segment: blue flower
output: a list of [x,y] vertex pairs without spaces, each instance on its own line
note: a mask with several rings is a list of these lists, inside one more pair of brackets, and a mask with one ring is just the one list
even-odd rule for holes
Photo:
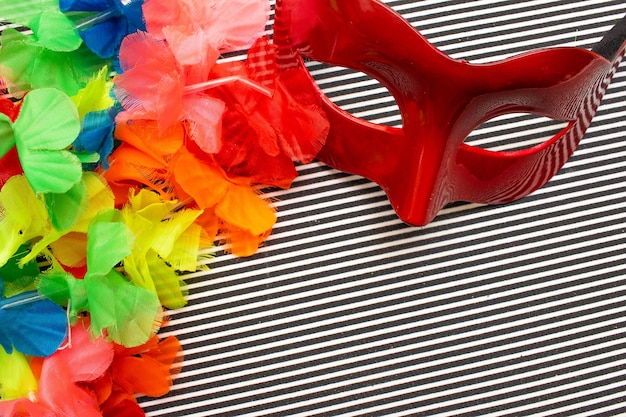
[[91,16],[77,23],[77,28],[84,43],[95,53],[102,58],[117,57],[120,45],[124,37],[139,30],[146,31],[142,10],[143,0],[59,0],[61,12],[96,12]]
[[[100,157],[99,163],[103,170],[109,169],[108,158],[112,151],[114,146],[114,140],[113,136],[114,130],[114,120],[118,110],[113,106],[110,110],[90,112],[85,115],[82,128],[80,133],[73,145],[77,152],[98,153]],[[86,168],[96,168],[94,166]]]
[[30,291],[8,298],[2,297],[2,281],[0,278],[0,324],[0,344],[8,354],[14,349],[27,355],[45,357],[49,356],[55,352],[66,338],[68,324],[65,310],[51,301],[40,297],[37,291]]

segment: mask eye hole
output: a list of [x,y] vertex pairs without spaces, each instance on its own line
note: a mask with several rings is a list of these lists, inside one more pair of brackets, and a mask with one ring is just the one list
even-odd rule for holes
[[551,119],[540,115],[525,113],[511,113],[491,119],[481,125],[477,128],[466,138],[465,143],[468,145],[492,151],[503,152],[510,152],[528,149],[541,144],[553,137],[568,126],[568,122]]
[[393,96],[380,82],[363,73],[347,68],[329,65],[315,61],[305,61],[305,65],[319,88],[338,107],[356,117],[371,123],[396,127],[402,127],[402,122],[398,106]]

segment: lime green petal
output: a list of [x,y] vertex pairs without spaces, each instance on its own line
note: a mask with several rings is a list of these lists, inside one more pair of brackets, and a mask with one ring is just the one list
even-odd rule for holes
[[86,276],[84,281],[86,286],[89,299],[89,309],[91,317],[91,331],[93,336],[97,337],[105,333],[116,343],[129,347],[137,346],[146,342],[153,334],[155,323],[160,320],[160,304],[156,294],[131,283],[115,270],[111,270],[107,277]]
[[83,280],[77,279],[70,274],[63,271],[51,271],[40,275],[37,284],[37,288],[40,294],[60,305],[68,307],[68,313],[71,324],[76,321],[80,312],[87,311],[89,308],[86,288]]
[[22,398],[28,398],[29,394],[36,392],[38,385],[27,360],[23,354],[14,350],[11,354],[7,354],[5,350],[0,345],[0,398],[3,400],[12,400]]
[[72,278],[69,273],[61,272],[51,272],[49,273],[42,274],[37,283],[38,292],[43,296],[62,306],[66,306],[70,298],[70,290],[68,282]]
[[5,21],[19,24],[26,27],[32,19],[44,10],[51,8],[59,8],[59,0],[20,0],[18,1],[4,1],[0,2],[0,17]]
[[28,253],[28,245],[22,245],[4,266],[0,267],[0,276],[2,280],[3,294],[0,295],[6,298],[34,289],[34,283],[40,272],[39,267],[36,261],[27,262],[22,266],[20,266],[20,259]]
[[12,122],[9,117],[1,113],[0,114],[0,158],[4,157],[15,145],[15,138],[13,132],[13,126]]
[[59,89],[69,96],[73,96],[78,93],[80,89],[85,87],[94,74],[106,63],[82,44],[77,50],[70,52],[58,52],[43,48],[39,54],[35,56],[30,69],[29,76],[30,83],[33,88],[40,88],[53,87]]
[[19,116],[14,125],[17,145],[31,150],[53,150],[64,149],[72,144],[80,132],[80,123],[77,110],[70,97],[55,88],[42,88],[33,91],[26,95]]
[[119,288],[118,280],[114,279],[109,280],[102,277],[87,275],[83,280],[87,290],[90,316],[91,320],[90,328],[92,337],[96,338],[105,334],[105,330],[111,329],[113,333],[117,324],[116,313],[117,293],[120,292]]
[[95,163],[99,162],[100,158],[99,154],[95,152],[91,153],[84,152],[78,153],[79,152],[74,152],[74,154],[82,164]]
[[109,64],[109,61],[104,60],[91,51],[84,43],[75,51],[67,53],[70,64],[73,72],[72,77],[78,81],[80,87],[76,91],[70,92],[66,91],[68,95],[73,96],[79,92],[79,89],[86,87],[90,80],[92,80],[93,76],[99,72],[104,66]]
[[50,50],[68,52],[76,50],[82,44],[82,40],[76,31],[74,23],[63,14],[60,10],[51,8],[43,11],[32,19],[29,25],[40,45]]
[[18,145],[18,153],[24,173],[33,189],[38,193],[64,193],[68,191],[81,180],[82,174],[82,165],[77,157],[72,153],[68,151],[33,151],[21,149]]
[[2,32],[0,39],[2,46],[0,50],[0,70],[9,87],[9,91],[16,96],[20,96],[33,89],[52,87],[56,88],[71,96],[77,94],[107,62],[103,60],[91,51],[83,44],[77,49],[67,52],[48,49],[32,36],[26,36],[13,29],[7,29]]
[[88,84],[75,95],[72,99],[78,109],[79,115],[82,120],[88,112],[105,110],[113,106],[114,102],[111,98],[110,93],[112,85],[108,76],[109,71],[107,66],[101,68],[97,75],[90,80]]
[[3,47],[6,47],[11,44],[19,42],[29,45],[35,45],[36,41],[31,37],[15,29],[11,28],[7,28],[2,31],[1,38],[3,43]]
[[43,195],[46,203],[50,220],[54,228],[58,230],[66,230],[72,227],[87,209],[88,200],[87,195],[87,191],[84,183],[81,180],[68,191],[64,193],[48,193]]
[[64,193],[68,191],[79,182],[82,176],[82,167],[78,158],[64,149],[71,145],[80,131],[80,124],[75,106],[69,97],[58,90],[49,87],[33,91],[26,95],[21,111],[14,125],[14,133],[19,157],[26,176],[34,190],[39,193]]
[[43,48],[37,45],[32,38],[28,37],[13,29],[5,29],[0,37],[0,42],[2,46],[0,49],[0,72],[8,86],[9,92],[16,97],[20,97],[26,92],[31,90],[31,76],[36,59],[42,53]]
[[34,58],[29,76],[30,82],[33,89],[50,88],[55,88],[60,90],[70,96],[74,95],[84,86],[79,79],[76,79],[72,65],[70,53],[58,52],[42,49],[42,52]]
[[112,268],[124,259],[131,251],[133,240],[133,236],[130,230],[124,223],[118,222],[94,221],[90,226],[88,230],[87,257],[87,261],[88,275],[99,276],[106,276]]

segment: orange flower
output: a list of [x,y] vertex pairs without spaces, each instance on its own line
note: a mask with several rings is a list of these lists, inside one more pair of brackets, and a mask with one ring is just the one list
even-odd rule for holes
[[89,389],[93,391],[100,405],[103,417],[137,417],[145,415],[136,400],[136,394],[142,394],[152,397],[159,397],[168,393],[171,389],[173,377],[180,371],[180,365],[182,361],[182,349],[178,340],[172,336],[162,339],[155,335],[144,344],[134,348],[128,348],[114,344],[114,358],[108,371],[99,379],[88,385]]

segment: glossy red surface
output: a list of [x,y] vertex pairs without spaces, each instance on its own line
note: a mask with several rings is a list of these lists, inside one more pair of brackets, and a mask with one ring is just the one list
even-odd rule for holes
[[[624,44],[614,62],[581,48],[557,48],[541,50],[491,64],[474,64],[452,59],[434,47],[404,19],[381,2],[370,0],[277,0],[274,40],[279,47],[280,63],[284,68],[301,64],[300,56],[364,72],[382,83],[394,96],[402,115],[402,128],[396,128],[373,124],[353,116],[339,108],[324,96],[324,106],[331,123],[329,138],[317,158],[337,169],[366,177],[381,185],[401,220],[414,225],[426,225],[448,202],[459,201],[494,204],[508,202],[525,196],[545,184],[572,155],[588,126],[624,52]],[[473,147],[463,143],[470,132],[487,120],[508,113],[533,113],[569,123],[561,132],[542,144],[520,151],[496,152]]]

